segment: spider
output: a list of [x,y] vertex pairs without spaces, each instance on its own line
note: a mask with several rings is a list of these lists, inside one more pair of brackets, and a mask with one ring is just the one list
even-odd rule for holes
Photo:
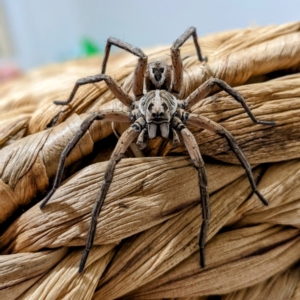
[[[85,248],[83,252],[79,268],[79,274],[83,271],[91,248],[93,244],[98,217],[112,181],[115,168],[129,146],[135,139],[138,146],[142,149],[146,147],[149,140],[160,136],[165,139],[169,139],[173,146],[178,145],[181,137],[191,158],[193,165],[198,172],[198,177],[202,214],[202,221],[199,236],[200,264],[203,269],[205,265],[205,249],[206,235],[209,227],[210,213],[206,170],[195,138],[186,125],[193,125],[214,132],[227,140],[230,147],[244,168],[252,190],[264,205],[268,205],[268,203],[258,190],[248,161],[231,133],[219,124],[203,116],[189,113],[190,108],[200,100],[206,97],[215,85],[225,91],[241,104],[253,123],[265,125],[275,125],[275,122],[261,121],[254,116],[241,95],[225,82],[216,78],[210,78],[193,92],[185,99],[179,99],[180,92],[183,82],[183,67],[179,48],[192,36],[199,61],[204,63],[207,58],[202,56],[195,27],[189,27],[173,44],[171,48],[171,55],[172,67],[162,61],[147,62],[148,57],[139,48],[115,38],[108,38],[103,61],[101,74],[84,78],[77,80],[67,101],[53,101],[58,105],[65,105],[71,102],[80,86],[82,85],[104,81],[116,98],[129,108],[129,113],[121,110],[109,110],[94,112],[88,118],[84,120],[79,131],[73,137],[62,152],[53,186],[40,205],[41,209],[45,206],[61,182],[65,161],[70,152],[87,131],[95,120],[108,120],[114,122],[126,122],[132,124],[120,137],[107,165],[103,181],[94,205]],[[132,96],[119,85],[115,80],[105,73],[107,63],[112,45],[129,52],[138,57],[137,65],[134,72],[132,92],[134,96]]]

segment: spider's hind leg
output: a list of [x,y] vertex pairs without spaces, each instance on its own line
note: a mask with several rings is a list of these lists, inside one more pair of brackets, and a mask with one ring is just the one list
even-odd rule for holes
[[54,101],[55,104],[60,105],[65,105],[71,102],[76,94],[79,87],[82,85],[99,82],[103,80],[105,81],[109,88],[115,96],[117,98],[124,104],[129,107],[131,107],[133,100],[131,96],[111,77],[104,74],[106,69],[107,63],[109,57],[110,51],[111,46],[113,45],[125,50],[139,57],[139,60],[136,67],[134,75],[133,90],[134,95],[137,100],[143,96],[143,89],[144,75],[147,65],[147,57],[140,48],[133,46],[118,39],[112,38],[108,38],[105,50],[105,55],[103,60],[101,74],[96,75],[87,77],[77,80],[69,97],[66,101]]
[[107,41],[104,58],[102,64],[102,68],[101,73],[104,74],[106,70],[107,62],[109,57],[111,46],[113,45],[126,51],[138,57],[139,57],[137,65],[134,73],[133,88],[133,93],[137,101],[139,99],[143,96],[143,91],[144,75],[146,70],[148,57],[147,57],[141,49],[125,42],[120,40],[119,39],[110,37]]
[[185,31],[179,38],[175,40],[171,48],[171,55],[173,70],[173,79],[172,92],[175,93],[179,94],[180,93],[183,80],[183,69],[182,60],[180,54],[180,49],[179,49],[186,41],[192,35],[198,58],[200,62],[204,62],[207,61],[207,57],[203,57],[201,51],[198,41],[197,36],[196,29],[195,27],[191,27]]

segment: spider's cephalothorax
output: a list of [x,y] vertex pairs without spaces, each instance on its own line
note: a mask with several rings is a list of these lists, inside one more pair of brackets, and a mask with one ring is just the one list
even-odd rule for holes
[[[243,97],[225,82],[216,78],[211,78],[205,82],[185,99],[179,99],[183,78],[183,68],[179,48],[192,35],[199,61],[207,61],[202,56],[198,42],[195,28],[191,27],[171,45],[171,53],[172,67],[160,61],[147,64],[147,56],[138,48],[114,38],[109,38],[106,45],[101,74],[80,79],[76,83],[67,101],[54,101],[55,104],[65,105],[72,101],[78,89],[82,85],[96,82],[105,81],[111,91],[131,112],[126,112],[122,110],[109,110],[96,112],[92,114],[82,123],[81,128],[68,143],[61,155],[53,187],[41,204],[41,208],[44,207],[60,184],[64,168],[65,160],[76,144],[84,135],[95,120],[105,120],[117,122],[133,123],[121,136],[112,154],[104,174],[104,178],[92,212],[91,224],[88,233],[86,245],[79,267],[79,272],[83,271],[96,232],[97,218],[100,212],[111,182],[116,164],[120,161],[129,145],[136,139],[138,144],[142,149],[146,146],[149,138],[153,139],[157,137],[170,138],[173,145],[177,145],[179,140],[178,133],[179,133],[186,148],[198,173],[200,197],[202,212],[202,221],[199,238],[200,260],[200,266],[205,267],[205,242],[210,220],[209,197],[207,186],[207,178],[204,163],[199,150],[197,142],[187,126],[192,125],[214,132],[227,140],[230,147],[245,169],[252,190],[264,205],[268,204],[258,190],[248,161],[232,135],[221,125],[201,115],[189,113],[190,108],[201,99],[205,98],[216,85],[229,94],[242,105],[248,115],[254,123],[266,125],[275,125],[274,122],[257,120],[247,105]],[[112,44],[135,55],[139,58],[134,74],[132,89],[134,98],[112,78],[104,73]]]
[[139,109],[141,113],[144,117],[146,122],[148,133],[149,138],[152,139],[159,135],[164,138],[169,138],[170,125],[171,119],[176,111],[177,107],[177,99],[170,93],[164,90],[160,90],[156,89],[147,93],[145,96],[140,99],[139,104]]

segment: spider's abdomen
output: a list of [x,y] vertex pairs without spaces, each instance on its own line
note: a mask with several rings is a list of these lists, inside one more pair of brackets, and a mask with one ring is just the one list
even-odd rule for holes
[[158,89],[163,90],[169,90],[171,85],[172,71],[171,67],[164,62],[160,61],[154,61],[156,62],[152,62],[147,65],[147,69],[145,75],[145,87],[147,91],[149,91]]

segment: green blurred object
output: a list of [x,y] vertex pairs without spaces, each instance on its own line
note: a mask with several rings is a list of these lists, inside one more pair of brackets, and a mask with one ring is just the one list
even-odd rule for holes
[[93,56],[103,52],[96,44],[95,42],[94,42],[90,39],[86,37],[83,37],[81,41],[81,45],[82,51],[84,56]]

